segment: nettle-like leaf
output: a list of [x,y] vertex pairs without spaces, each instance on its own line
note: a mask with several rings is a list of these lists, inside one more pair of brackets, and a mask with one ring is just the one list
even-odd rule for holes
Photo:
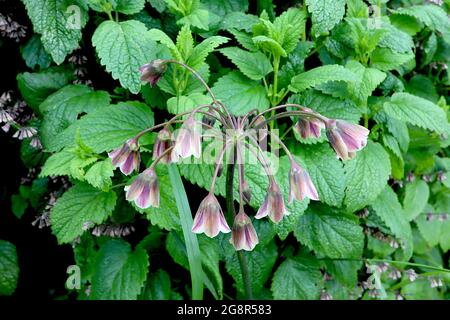
[[167,300],[171,299],[171,283],[170,276],[165,270],[159,269],[155,272],[151,273],[147,279],[144,289],[139,299],[146,300]]
[[24,3],[30,18],[33,24],[34,31],[40,34],[42,43],[47,52],[50,53],[53,59],[57,64],[61,64],[65,59],[67,55],[77,48],[82,35],[81,31],[88,19],[85,1],[77,0],[22,0]]
[[383,71],[398,70],[402,66],[408,62],[415,59],[414,53],[399,53],[387,48],[377,48],[371,53],[370,64],[372,67],[377,68]]
[[17,286],[19,275],[19,270],[18,259],[17,255],[16,248],[13,244],[7,241],[0,240],[0,296],[9,295],[13,294]]
[[155,59],[159,50],[156,44],[153,40],[144,24],[138,21],[132,20],[117,23],[113,21],[105,21],[98,26],[92,38],[92,44],[96,47],[96,51],[107,71],[111,73],[113,78],[119,80],[122,86],[128,89],[133,93],[139,93],[141,86],[139,68],[149,61]]
[[307,210],[305,214],[300,217],[299,222],[294,232],[294,234],[298,240],[320,255],[324,255],[331,258],[357,258],[361,257],[364,245],[364,236],[362,227],[359,226],[358,221],[354,216],[344,214],[344,213],[326,206],[310,206]]
[[407,184],[405,188],[405,196],[403,202],[404,213],[408,221],[414,220],[417,216],[423,212],[427,204],[429,197],[430,193],[428,185],[425,181],[417,179],[412,182]]
[[317,260],[312,256],[308,254],[301,254],[299,256],[288,258],[280,265],[274,274],[271,287],[274,299],[295,300],[309,300],[318,299],[320,294],[320,290],[323,284],[322,276],[320,270],[320,266]]
[[367,145],[363,150],[357,152],[356,158],[351,160],[346,163],[344,168],[346,173],[346,189],[344,202],[347,206],[348,210],[352,212],[361,209],[375,200],[385,187],[391,170],[389,157],[387,153],[380,144],[369,141]]
[[450,132],[450,127],[445,112],[438,106],[428,100],[406,93],[395,93],[390,100],[384,103],[383,108],[387,115],[399,120],[427,129],[441,133]]
[[249,52],[236,47],[229,47],[219,50],[219,51],[232,61],[239,69],[244,75],[251,79],[256,80],[260,80],[268,74],[273,71],[273,69],[269,59],[261,52]]
[[170,113],[177,114],[185,112],[194,110],[197,106],[206,104],[210,104],[212,101],[211,97],[205,95],[201,93],[194,92],[186,96],[173,97],[167,100],[167,109]]
[[26,45],[21,48],[22,57],[25,61],[26,65],[31,68],[35,69],[37,65],[40,69],[44,69],[48,68],[51,64],[52,60],[50,55],[46,52],[38,35],[33,35],[33,37],[28,41]]
[[51,225],[53,233],[56,235],[59,243],[68,243],[72,241],[77,237],[83,234],[86,224],[100,224],[111,214],[115,206],[117,197],[114,191],[105,192],[101,191],[86,184],[82,183],[74,186],[66,192],[57,201],[52,210],[51,217]]
[[413,252],[413,241],[411,228],[396,195],[394,191],[387,185],[384,189],[371,205],[375,212],[387,226],[397,238],[401,241],[404,252],[404,260],[409,260]]
[[[417,217],[416,222],[419,231],[422,236],[430,247],[440,246],[444,252],[448,252],[450,249],[450,220],[441,221],[436,218],[429,221],[426,214],[422,214]],[[428,205],[427,208],[427,213],[440,214],[434,208]]]
[[114,167],[112,163],[110,158],[97,162],[88,169],[84,177],[87,182],[96,188],[103,190],[107,190],[112,184],[111,178],[114,174]]
[[327,34],[333,27],[341,21],[345,13],[345,0],[307,0],[306,5],[308,6],[308,10],[312,16],[313,27],[312,32],[317,37],[323,34]]
[[138,296],[143,288],[146,280],[149,266],[149,258],[147,253],[143,248],[137,247],[132,251],[130,244],[123,240],[111,239],[102,245],[96,259],[95,266],[95,271],[92,277],[91,299],[106,300],[135,300]]

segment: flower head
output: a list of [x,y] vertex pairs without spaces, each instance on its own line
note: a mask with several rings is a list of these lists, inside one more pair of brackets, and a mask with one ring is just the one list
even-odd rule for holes
[[167,64],[164,60],[158,59],[150,62],[140,67],[141,79],[142,81],[146,81],[150,83],[151,86],[154,86],[162,76],[166,70],[167,68]]
[[12,122],[13,120],[12,116],[5,110],[4,109],[0,109],[0,123],[5,123]]
[[126,175],[128,175],[134,171],[139,169],[140,158],[139,147],[139,143],[134,139],[129,139],[125,144],[109,153],[108,154],[112,161],[113,167],[120,167],[121,172]]
[[172,159],[171,154],[171,152],[166,153],[164,156],[161,156],[167,151],[167,149],[171,147],[172,143],[172,134],[168,128],[164,128],[158,133],[153,149],[153,160],[155,160],[160,157],[161,157],[159,161],[162,163],[170,163]]
[[[321,134],[321,129],[325,129],[325,124],[321,121],[319,119],[313,118],[309,119],[305,118],[300,118],[296,124],[294,128],[294,130],[298,132],[303,139],[312,138],[319,138]],[[304,107],[305,111],[312,112],[312,110]]]
[[293,199],[298,201],[302,201],[306,197],[312,200],[320,200],[316,189],[307,171],[302,168],[302,167],[292,160],[291,163],[291,167],[289,175],[290,185],[290,190],[288,202],[292,203]]
[[286,210],[282,194],[278,185],[273,181],[271,181],[268,192],[262,205],[259,209],[255,217],[256,219],[260,219],[266,216],[269,216],[271,220],[275,223],[279,223],[283,217],[283,216],[287,214],[287,210]]
[[367,143],[367,139],[369,132],[369,130],[362,126],[355,124],[350,123],[342,120],[329,120],[326,125],[328,131],[326,131],[328,139],[339,158],[343,160],[347,160],[352,158],[355,156],[355,152],[363,148]]
[[142,209],[145,209],[151,206],[154,207],[159,207],[160,199],[159,185],[156,173],[154,169],[150,167],[137,176],[137,177],[130,186],[125,186],[126,196],[127,201],[134,201],[137,206]]
[[250,219],[242,210],[235,217],[233,226],[232,231],[232,236],[230,241],[236,250],[241,250],[252,251],[259,242],[258,237]]
[[192,115],[183,123],[183,124],[178,133],[176,138],[174,150],[175,155],[184,158],[190,157],[192,155],[197,158],[200,158],[201,154],[201,140],[200,127]]
[[211,238],[217,236],[219,232],[228,233],[231,231],[226,221],[224,216],[220,205],[217,199],[213,193],[209,193],[201,203],[195,216],[192,228],[193,233],[204,233]]
[[31,127],[21,127],[19,130],[14,133],[13,137],[18,139],[21,140],[35,136],[37,134],[37,130],[35,128]]

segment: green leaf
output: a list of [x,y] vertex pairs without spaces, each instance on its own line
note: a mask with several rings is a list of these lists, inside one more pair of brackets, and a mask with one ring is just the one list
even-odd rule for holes
[[342,66],[338,65],[325,65],[313,69],[296,76],[292,78],[291,83],[289,87],[293,92],[300,92],[305,90],[330,81],[345,81],[349,82],[353,81],[357,81],[355,74]]
[[78,115],[83,112],[88,113],[98,108],[101,108],[109,105],[110,99],[109,94],[103,91],[93,92],[91,88],[83,85],[69,85],[50,95],[39,107],[44,116],[42,121],[40,133],[41,141],[44,147],[49,146],[54,139],[64,130],[77,120]]
[[253,109],[264,110],[269,107],[269,101],[267,98],[265,89],[259,82],[249,79],[237,71],[233,71],[228,74],[218,79],[212,88],[212,90],[219,100],[220,100],[226,105],[230,112],[236,115],[242,115]]
[[353,288],[357,286],[358,280],[358,270],[360,270],[364,262],[360,261],[348,261],[342,260],[344,261],[334,260],[324,260],[324,265],[325,263],[326,270],[335,280],[339,282],[339,284],[349,288]]
[[219,50],[219,51],[232,61],[239,69],[241,72],[249,78],[255,80],[260,80],[268,74],[273,71],[273,69],[269,59],[261,52],[249,52],[236,47],[229,47]]
[[257,36],[252,38],[252,39],[257,48],[259,48],[263,51],[267,52],[275,56],[278,56],[287,57],[287,53],[279,43],[275,40],[269,37],[261,35]]
[[49,67],[52,61],[51,56],[46,52],[38,35],[33,35],[33,37],[28,41],[26,45],[21,48],[22,57],[25,61],[26,65],[32,69],[36,68],[37,65],[41,69],[45,69]]
[[222,36],[213,36],[204,40],[193,49],[192,54],[188,57],[187,62],[188,65],[196,70],[200,68],[205,61],[206,57],[219,46],[227,42],[230,39]]
[[245,12],[248,10],[248,6],[249,6],[248,0],[216,0],[212,1],[206,1],[205,4],[209,10],[220,16],[224,16],[228,14],[228,13],[237,12]]
[[63,87],[73,80],[73,73],[70,69],[60,66],[62,67],[52,67],[43,71],[34,73],[19,73],[17,76],[17,84],[22,96],[29,106],[37,113],[39,105],[52,93]]
[[345,0],[307,0],[306,5],[308,6],[308,10],[312,16],[313,27],[312,31],[316,38],[317,37],[323,34],[327,34],[333,27],[341,21],[344,15],[345,11]]
[[403,260],[408,261],[412,255],[413,251],[413,243],[411,227],[398,200],[397,196],[389,186],[386,186],[379,196],[374,201],[371,205],[375,212],[399,240],[401,241],[404,252]]
[[364,236],[362,227],[359,226],[357,219],[353,216],[347,215],[340,211],[324,206],[310,206],[307,210],[305,214],[300,217],[297,227],[294,231],[294,234],[298,240],[320,255],[324,255],[331,258],[360,258],[364,247]]
[[282,88],[287,88],[290,83],[292,78],[296,75],[304,72],[304,62],[314,45],[312,42],[300,42],[294,50],[288,55],[286,63],[280,68],[279,74],[278,85]]
[[122,103],[97,110],[84,116],[62,132],[53,140],[49,142],[47,149],[53,152],[59,150],[64,147],[75,145],[75,138],[77,131],[79,131],[81,140],[95,152],[100,153],[106,151],[110,151],[118,147],[143,130],[152,126],[154,121],[152,113],[148,107],[142,103],[128,102],[122,102]]
[[24,2],[28,15],[32,21],[35,32],[41,34],[41,39],[43,46],[57,64],[61,64],[67,55],[77,48],[82,35],[81,30],[87,22],[88,17],[84,1],[76,0],[71,1],[67,0],[21,0]]
[[328,144],[320,144],[316,145],[306,145],[299,149],[299,155],[306,165],[306,169],[310,176],[318,192],[320,201],[330,205],[339,207],[341,205],[344,195],[345,185],[341,182],[345,181],[344,169],[342,163],[338,160],[334,151],[330,148]]
[[449,124],[445,112],[438,106],[428,100],[406,93],[396,93],[392,95],[391,100],[384,103],[383,108],[387,115],[399,120],[427,129],[441,133],[449,132]]
[[128,15],[137,13],[141,11],[144,8],[146,0],[114,0],[115,3],[114,10]]
[[183,96],[173,97],[167,100],[167,109],[170,113],[175,114],[179,114],[187,111],[191,111],[200,105],[205,104],[210,104],[212,101],[211,97],[203,94],[195,92],[190,94],[187,96]]
[[159,42],[167,47],[172,55],[174,59],[182,61],[184,59],[183,58],[177,47],[170,37],[165,33],[162,31],[158,29],[152,29],[148,31],[148,33],[149,37],[153,40]]
[[8,295],[8,296],[13,294],[17,286],[19,275],[19,270],[18,259],[17,255],[16,248],[13,244],[7,241],[0,240],[0,296]]
[[244,48],[250,51],[257,51],[258,49],[253,41],[252,36],[248,33],[232,29],[228,31],[235,37],[237,42]]
[[273,277],[271,288],[275,299],[282,300],[308,300],[319,299],[320,293],[320,288],[322,281],[322,275],[320,271],[320,265],[314,257],[309,255],[304,255],[286,259],[278,268]]
[[19,194],[15,194],[11,196],[11,209],[15,216],[19,219],[22,217],[29,205],[29,204],[26,198]]
[[[250,281],[252,289],[254,295],[258,295],[262,290],[265,283],[270,277],[272,273],[272,269],[275,263],[278,254],[277,251],[277,247],[274,242],[270,242],[267,246],[257,245],[254,250],[250,252],[243,252],[246,258],[250,276]],[[243,280],[237,254],[236,252],[230,253],[225,260],[226,264],[225,265],[226,269],[235,281],[237,290],[242,293],[244,292]]]
[[170,300],[171,296],[171,283],[169,274],[165,270],[159,269],[155,272],[154,272],[148,277],[146,285],[140,298],[144,300]]
[[111,159],[107,159],[96,163],[86,172],[85,177],[86,182],[99,189],[104,190],[108,189],[112,184],[111,178],[114,174],[114,167],[112,164]]
[[423,212],[427,204],[430,192],[428,186],[426,182],[422,180],[417,179],[411,183],[408,183],[405,188],[405,196],[403,202],[403,206],[405,215],[408,221],[414,220],[419,214]]
[[[430,222],[427,218],[427,214],[422,214],[417,217],[416,222],[420,233],[426,241],[430,247],[434,247],[440,245],[443,251],[447,253],[450,248],[450,220],[441,221],[436,215]],[[436,213],[433,208],[427,207],[430,209],[429,213]]]
[[269,36],[273,39],[278,42],[287,54],[291,53],[297,46],[300,37],[305,30],[305,26],[306,14],[304,11],[297,8],[290,8],[275,19],[273,27],[269,29]]
[[107,71],[112,74],[113,79],[118,79],[123,87],[128,89],[135,94],[139,92],[141,87],[139,68],[146,63],[156,58],[156,54],[158,50],[156,45],[147,29],[143,23],[132,20],[117,23],[113,21],[104,21],[96,30],[92,38],[92,42],[96,49],[97,53],[101,60],[101,64],[105,66]]
[[144,249],[137,247],[133,252],[129,243],[122,240],[111,239],[102,245],[98,254],[96,262],[95,272],[92,277],[92,285],[90,298],[94,300],[136,300],[145,283],[148,271],[149,263],[149,258],[147,253]]
[[52,210],[51,217],[51,224],[52,230],[58,239],[58,243],[69,243],[84,232],[83,225],[86,223],[100,224],[111,214],[115,206],[117,196],[113,191],[105,192],[100,191],[86,184],[76,184],[59,198]]
[[209,28],[208,24],[209,18],[209,13],[207,10],[203,9],[196,9],[189,14],[190,15],[185,16],[177,21],[178,24],[185,25],[191,25],[200,29],[204,30],[208,30]]
[[369,141],[367,145],[363,150],[357,152],[356,158],[351,160],[346,163],[344,168],[346,172],[346,193],[344,201],[348,208],[348,211],[352,212],[363,208],[377,198],[380,193],[384,190],[391,170],[389,156],[380,144]]
[[386,48],[376,48],[371,55],[370,61],[370,65],[375,68],[379,69],[382,71],[388,71],[396,69],[403,65],[415,57],[413,53],[401,53],[395,52],[390,49]]
[[389,48],[395,52],[402,53],[407,53],[411,52],[412,48],[414,47],[414,43],[412,37],[408,34],[398,29],[389,23],[383,21],[382,28],[386,31],[383,35],[378,45],[380,47]]

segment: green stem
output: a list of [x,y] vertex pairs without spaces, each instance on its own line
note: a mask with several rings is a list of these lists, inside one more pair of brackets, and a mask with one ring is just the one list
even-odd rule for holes
[[111,13],[111,11],[107,11],[106,13],[107,13],[109,20],[114,21],[114,19]]
[[[278,56],[274,56],[273,61],[274,76],[273,81],[273,88],[271,100],[272,100],[272,107],[277,105],[278,103],[278,73],[279,69],[280,57]],[[275,125],[275,120],[274,120],[270,122],[270,128],[271,132],[274,129]],[[272,110],[271,116],[273,117],[274,116],[276,111]]]
[[181,224],[186,247],[191,277],[192,289],[192,300],[203,300],[203,289],[204,275],[201,262],[201,255],[196,234],[191,231],[191,228],[193,224],[192,214],[190,208],[187,196],[177,166],[171,163],[168,168],[170,179],[173,187],[173,191],[180,217]]
[[366,114],[364,114],[364,127],[367,128],[368,128],[369,124],[369,116]]
[[[234,183],[234,177],[236,158],[236,147],[232,147],[231,161],[227,164],[226,188],[227,222],[232,225],[232,223],[236,214],[234,204],[234,195],[233,191]],[[250,300],[253,299],[252,289],[251,286],[250,275],[246,258],[242,250],[236,252],[238,259],[240,267],[244,285],[245,297]]]

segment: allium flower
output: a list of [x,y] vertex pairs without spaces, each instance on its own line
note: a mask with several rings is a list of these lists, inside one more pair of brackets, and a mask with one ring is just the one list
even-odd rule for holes
[[130,139],[122,146],[114,150],[108,154],[112,161],[113,167],[120,167],[121,172],[126,175],[128,175],[134,171],[139,169],[140,158],[139,147],[138,142],[134,139]]
[[141,79],[142,81],[146,81],[150,83],[151,86],[154,86],[162,76],[166,70],[167,68],[167,63],[162,60],[158,59],[150,62],[140,67]]
[[355,152],[363,148],[367,143],[367,139],[369,132],[369,130],[362,126],[355,124],[350,123],[342,120],[329,120],[326,125],[327,131],[326,131],[328,139],[339,158],[343,160],[347,160],[352,158],[355,156]]
[[414,282],[418,277],[417,273],[413,269],[409,269],[405,271],[405,274],[408,278],[410,282]]
[[[153,160],[155,160],[164,154],[167,150],[167,149],[171,147],[172,141],[171,139],[172,135],[169,129],[168,128],[164,128],[158,133],[153,149]],[[162,163],[170,163],[172,159],[171,154],[171,152],[167,152],[159,161]]]
[[192,114],[183,124],[178,133],[176,138],[174,150],[175,155],[184,158],[190,157],[192,155],[197,158],[200,158],[201,154],[201,138],[200,129],[198,124],[195,120]]
[[4,109],[0,109],[0,123],[5,123],[12,122],[13,120],[13,119],[9,113],[5,110]]
[[252,251],[259,242],[257,234],[255,230],[249,217],[241,210],[235,217],[233,226],[232,231],[232,236],[230,241],[236,250],[241,250]]
[[16,131],[13,136],[14,138],[18,138],[20,140],[27,139],[25,138],[30,138],[37,134],[37,130],[35,128],[29,127],[22,127]]
[[159,185],[156,173],[154,169],[150,167],[137,176],[137,177],[130,186],[125,186],[126,196],[127,201],[134,201],[137,206],[142,209],[145,209],[151,206],[154,207],[159,207],[160,199]]
[[255,217],[256,219],[260,219],[264,217],[269,216],[271,220],[275,223],[279,223],[283,217],[283,216],[287,214],[287,210],[286,210],[282,194],[278,185],[273,181],[271,181],[269,187],[267,194],[264,201],[262,205],[259,209]]
[[231,231],[226,221],[224,216],[220,205],[216,197],[210,192],[201,203],[195,216],[192,228],[193,233],[204,233],[211,238],[217,236],[219,232],[228,233]]
[[[303,118],[299,118],[299,119],[294,128],[300,135],[303,139],[312,138],[319,138],[321,134],[321,129],[325,129],[325,126],[323,122],[315,118],[309,119]],[[312,112],[312,110],[307,108],[303,109],[308,112]]]
[[291,163],[291,167],[289,175],[290,180],[290,184],[289,203],[292,203],[293,199],[295,199],[298,201],[302,201],[306,197],[312,200],[320,200],[316,189],[308,173],[302,167],[292,160]]
[[43,147],[41,142],[39,138],[37,137],[33,137],[30,143],[31,146],[36,149],[42,149]]

